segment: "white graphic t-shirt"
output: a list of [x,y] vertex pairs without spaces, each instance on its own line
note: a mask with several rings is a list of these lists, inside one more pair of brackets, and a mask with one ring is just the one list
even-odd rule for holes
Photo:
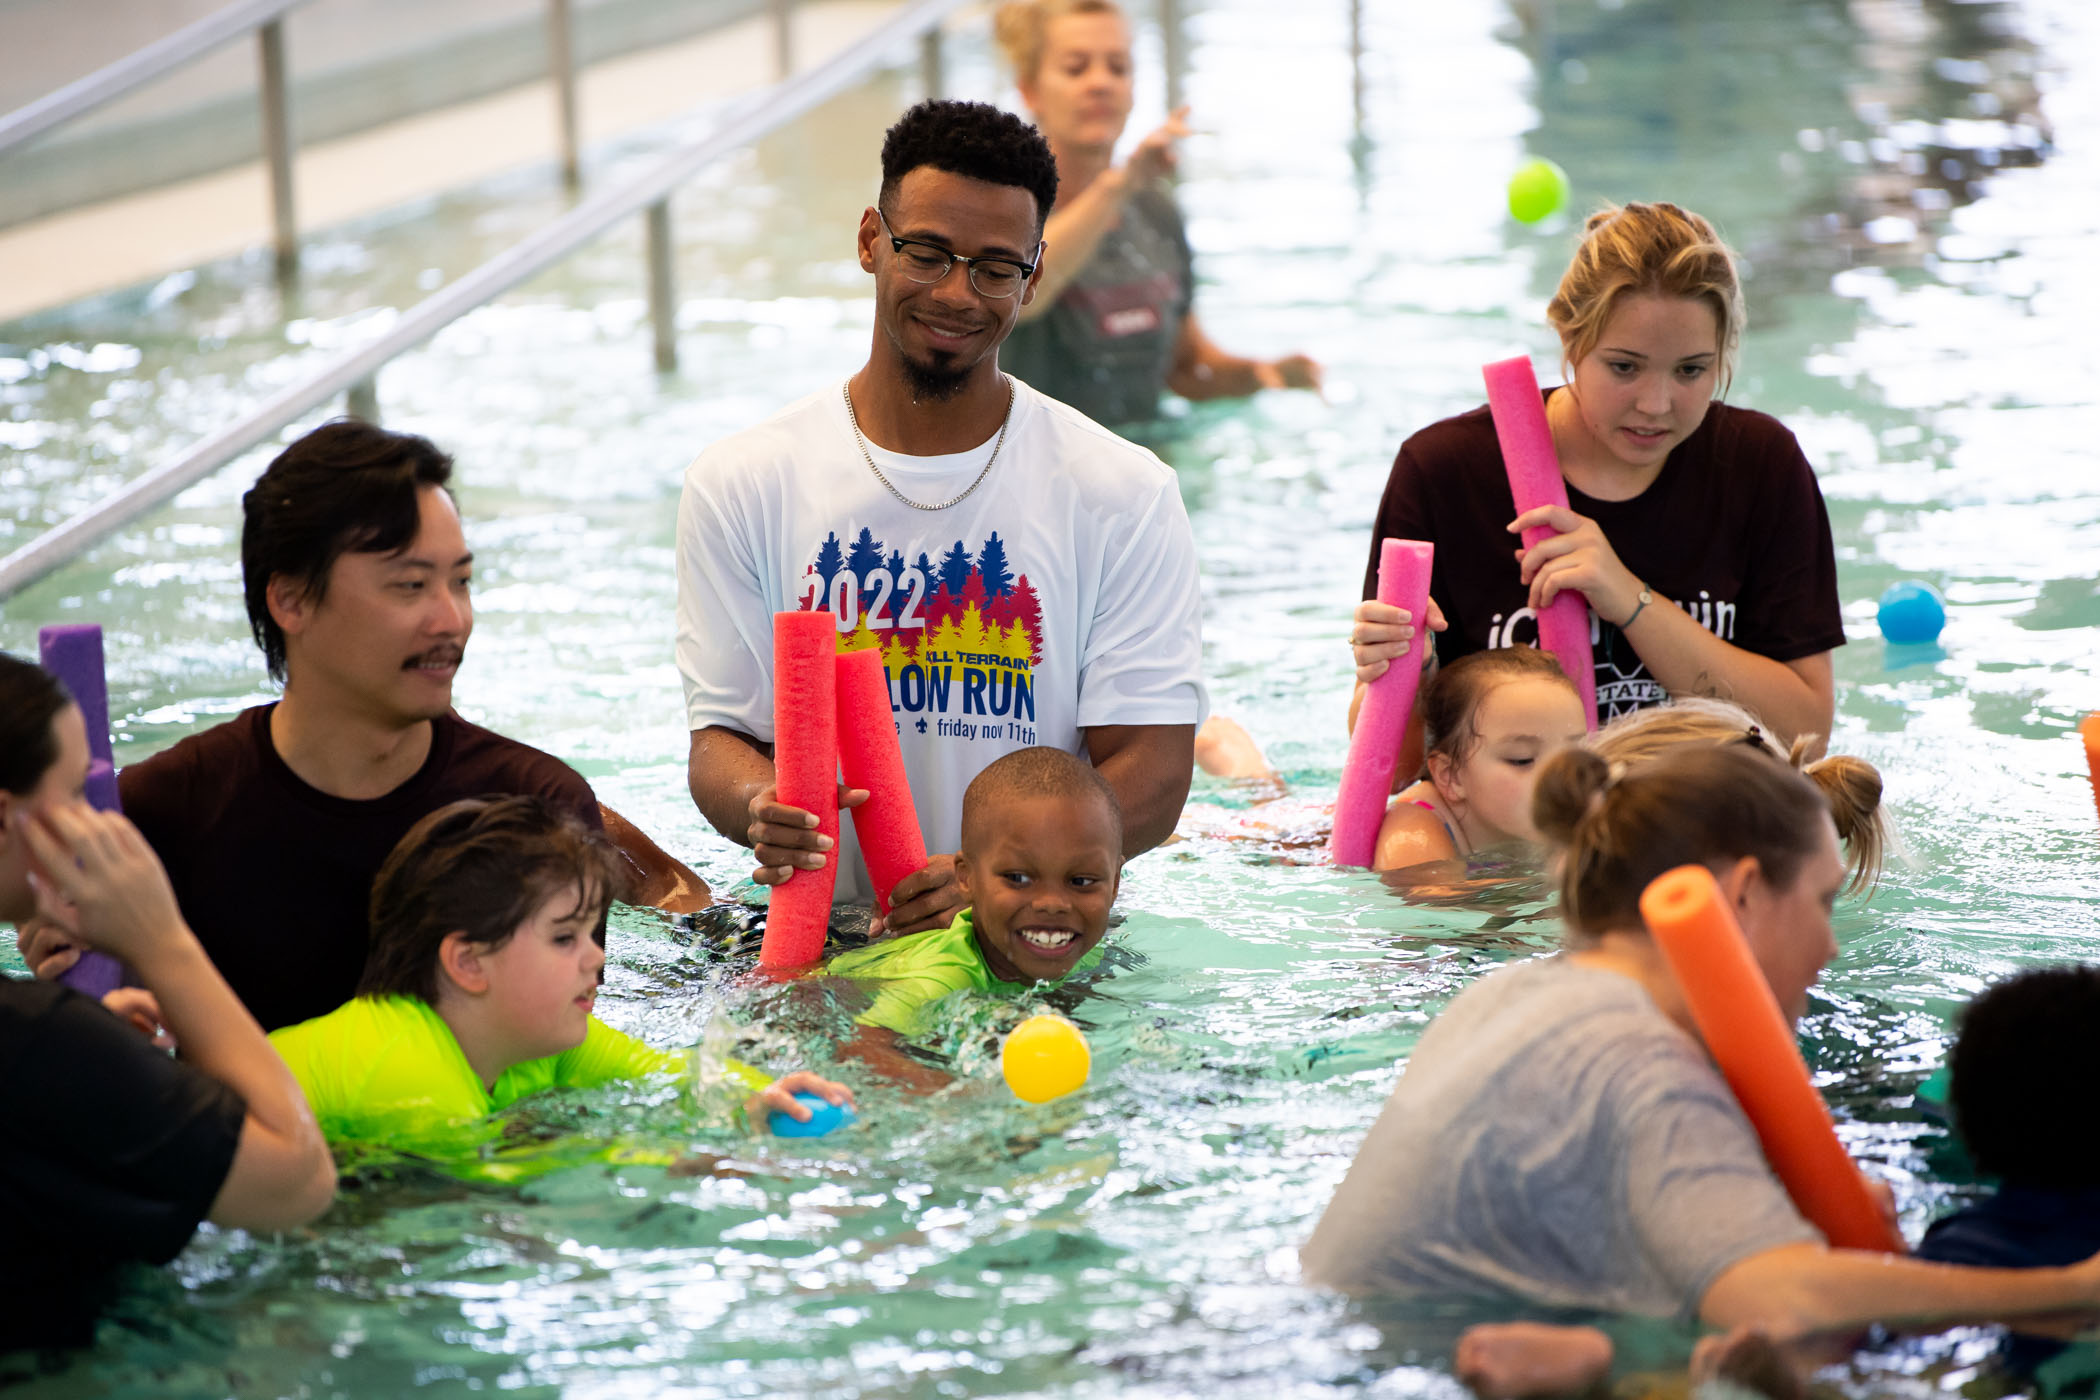
[[[1201,677],[1200,599],[1193,539],[1174,473],[1150,452],[1120,438],[1017,380],[1007,436],[988,477],[963,501],[941,512],[913,510],[886,489],[864,461],[836,384],[703,451],[687,469],[677,526],[677,654],[692,731],[716,725],[773,741],[772,616],[777,611],[829,608],[837,618],[839,650],[880,648],[914,802],[929,852],[957,850],[963,790],[974,776],[1003,753],[1038,745],[1079,752],[1082,729],[1109,725],[1200,724],[1208,706]],[[991,440],[965,453],[909,458],[868,445],[884,475],[915,502],[949,501],[974,481],[994,449]],[[842,822],[839,900],[869,899],[870,885],[847,817]]]

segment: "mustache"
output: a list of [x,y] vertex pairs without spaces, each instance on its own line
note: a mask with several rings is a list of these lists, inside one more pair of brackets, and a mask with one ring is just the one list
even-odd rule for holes
[[463,659],[463,647],[450,643],[437,646],[411,657],[404,662],[401,669],[413,669],[428,665],[459,665]]

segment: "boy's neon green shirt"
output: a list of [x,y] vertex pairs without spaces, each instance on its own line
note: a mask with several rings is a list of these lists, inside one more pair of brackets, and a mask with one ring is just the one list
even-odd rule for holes
[[357,997],[329,1014],[274,1032],[268,1037],[302,1087],[326,1138],[406,1146],[475,1122],[531,1094],[552,1088],[583,1087],[681,1069],[688,1057],[656,1050],[591,1017],[583,1043],[573,1050],[513,1066],[486,1089],[449,1028],[431,1005],[411,997]]
[[[837,956],[825,967],[826,974],[877,985],[873,1004],[856,1018],[857,1023],[887,1028],[909,1038],[926,1029],[935,1005],[954,993],[971,990],[1009,994],[1027,991],[1032,984],[1006,982],[990,972],[975,934],[972,909],[959,912],[949,926],[900,937]],[[1073,972],[1094,967],[1104,955],[1099,943],[1075,964]]]

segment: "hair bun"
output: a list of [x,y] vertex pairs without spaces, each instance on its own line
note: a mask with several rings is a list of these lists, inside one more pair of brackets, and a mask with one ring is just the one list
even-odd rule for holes
[[1587,747],[1570,745],[1553,754],[1542,767],[1534,788],[1532,810],[1534,824],[1544,838],[1558,846],[1568,846],[1582,821],[1589,815],[1597,798],[1613,783],[1612,766],[1601,756]]

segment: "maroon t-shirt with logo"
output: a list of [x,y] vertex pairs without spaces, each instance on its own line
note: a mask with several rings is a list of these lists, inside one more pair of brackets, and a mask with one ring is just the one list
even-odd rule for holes
[[328,1013],[351,998],[365,965],[370,885],[393,846],[423,815],[465,797],[535,794],[600,830],[602,817],[588,782],[557,758],[449,714],[435,720],[430,751],[419,771],[389,794],[370,800],[345,799],[316,790],[293,773],[274,748],[268,723],[275,706],[264,704],[120,771],[122,806],[166,866],[183,915],[234,992],[267,1032]]
[[[1833,543],[1825,505],[1814,474],[1792,433],[1768,414],[1715,403],[1698,430],[1670,453],[1657,479],[1639,497],[1604,502],[1568,486],[1570,509],[1595,521],[1629,571],[1726,642],[1783,663],[1843,646]],[[1517,514],[1489,411],[1485,406],[1433,424],[1406,440],[1394,464],[1376,520],[1363,597],[1375,597],[1379,542],[1386,537],[1427,540],[1436,546],[1430,590],[1450,625],[1435,643],[1442,663],[1489,647],[1537,644],[1537,627],[1513,552],[1519,542],[1504,528]],[[1667,694],[1617,627],[1591,615],[1599,721],[1665,701]]]

